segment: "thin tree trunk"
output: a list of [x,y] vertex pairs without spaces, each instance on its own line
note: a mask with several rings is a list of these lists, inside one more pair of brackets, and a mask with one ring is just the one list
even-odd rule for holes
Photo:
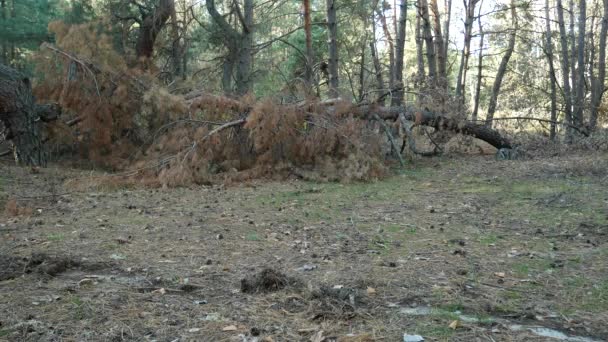
[[[561,68],[563,81],[562,90],[563,88],[565,107],[565,120],[568,125],[572,124],[572,101],[570,83],[570,70],[567,32],[566,31],[563,10],[562,0],[557,0],[557,8],[558,24],[560,32],[561,52]],[[572,130],[567,124],[566,129],[566,141],[570,143],[572,136]]]
[[576,42],[574,28],[575,30],[574,19],[575,16],[574,11],[574,4],[573,0],[569,0],[569,31],[570,49],[569,53],[570,69],[571,94],[572,114],[572,120],[571,124],[575,125],[575,111],[574,107],[577,101],[576,98],[577,81],[576,66]]
[[171,28],[172,46],[171,53],[173,68],[173,75],[178,77],[182,75],[182,61],[181,54],[180,39],[179,24],[178,24],[176,11],[175,6],[171,12]]
[[446,17],[444,23],[444,28],[443,30],[445,39],[444,40],[444,46],[443,50],[445,54],[446,58],[446,65],[447,63],[447,57],[449,49],[450,27],[451,18],[452,6],[452,0],[445,0],[444,6],[445,14],[446,12]]
[[366,49],[367,37],[367,33],[366,31],[366,35],[363,40],[361,46],[360,62],[359,75],[359,82],[358,101],[359,103],[363,102],[363,101],[365,97],[365,69],[366,71],[365,65],[366,59],[365,61]]
[[486,118],[486,126],[491,127],[493,118],[497,107],[497,100],[502,82],[504,76],[507,70],[508,63],[514,50],[517,30],[518,26],[517,14],[515,1],[513,0],[511,2],[512,30],[510,35],[507,49],[502,59],[497,72],[492,89],[491,95]]
[[[421,21],[420,0],[417,0],[416,22],[415,27],[415,37],[417,57],[417,85],[419,86],[423,84],[426,77],[425,70],[425,65],[424,60],[423,49],[422,28]],[[419,106],[422,104],[423,96],[422,92],[418,92],[417,101]]]
[[584,119],[584,115],[583,111],[584,107],[585,89],[585,46],[586,24],[586,0],[579,0],[579,7],[578,34],[577,59],[578,67],[576,89],[576,99],[574,111],[574,124],[579,128],[583,127]]
[[545,53],[548,61],[549,67],[550,88],[551,90],[550,96],[551,106],[550,118],[551,122],[550,127],[550,139],[554,141],[556,137],[557,105],[557,100],[556,87],[557,83],[555,70],[554,67],[552,45],[552,38],[550,22],[551,22],[549,8],[549,0],[545,0],[545,22],[546,30]]
[[465,28],[464,37],[464,45],[461,54],[461,60],[460,62],[455,93],[457,98],[459,98],[461,103],[464,103],[465,97],[465,91],[466,75],[468,68],[468,63],[470,56],[470,47],[472,35],[472,31],[475,14],[475,6],[479,0],[465,0],[465,7],[466,15],[464,24]]
[[441,87],[447,86],[446,77],[446,55],[444,51],[444,45],[443,36],[441,28],[441,20],[438,5],[438,0],[430,0],[430,9],[433,18],[434,38],[436,56],[437,56],[438,73],[437,77],[438,83]]
[[478,69],[477,80],[474,98],[474,108],[472,114],[472,121],[477,122],[479,104],[480,102],[480,98],[481,86],[483,77],[482,72],[483,74],[483,59],[484,37],[484,33],[480,15],[478,15],[478,24],[480,35],[479,51],[478,60]]
[[[374,42],[370,42],[370,48],[374,66],[375,71],[376,85],[378,91],[382,91],[385,87],[382,73],[382,68],[376,51],[375,40]],[[384,105],[384,100],[381,100],[380,105]]]
[[328,62],[329,80],[329,97],[339,97],[339,92],[338,90],[339,86],[338,66],[339,62],[337,40],[337,28],[336,13],[335,0],[327,0],[327,14],[328,36],[329,64]]
[[377,9],[377,11],[384,34],[387,40],[389,53],[389,77],[388,84],[391,92],[395,87],[395,45],[391,34],[388,26],[386,17],[384,13],[384,4],[381,9]]
[[[8,43],[6,39],[7,38],[1,37],[2,51],[1,62],[7,65],[10,65],[8,57],[9,56],[8,49]],[[7,11],[6,0],[0,0],[0,9],[1,13],[2,25],[6,25],[7,17]]]
[[419,9],[421,13],[423,31],[426,49],[428,68],[428,76],[430,80],[432,85],[435,85],[437,81],[437,67],[436,54],[434,46],[431,28],[429,13],[429,8],[427,0],[419,0]]
[[608,0],[603,0],[603,15],[601,23],[601,27],[599,37],[599,53],[597,65],[598,65],[598,75],[593,84],[592,89],[590,123],[589,126],[593,130],[597,127],[598,111],[604,91],[604,85],[606,74],[606,37],[608,34]]
[[310,0],[303,0],[304,12],[304,27],[305,31],[306,53],[305,79],[306,85],[306,90],[307,96],[311,96],[313,93],[312,82],[313,84],[313,73],[312,69],[314,52],[313,53],[312,36],[311,13]]
[[401,0],[399,7],[400,7],[400,11],[396,41],[396,48],[395,59],[396,57],[395,70],[396,89],[392,100],[391,106],[397,106],[401,105],[403,101],[404,91],[403,73],[404,65],[404,52],[406,32],[407,5],[406,0]]

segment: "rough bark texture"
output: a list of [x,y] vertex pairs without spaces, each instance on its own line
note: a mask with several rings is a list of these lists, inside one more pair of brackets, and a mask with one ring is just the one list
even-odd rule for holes
[[445,48],[441,26],[441,21],[438,4],[438,0],[430,0],[430,8],[433,18],[434,38],[438,69],[438,83],[442,86],[447,86],[446,64],[447,60],[447,55],[443,48]]
[[461,53],[461,57],[457,79],[456,89],[455,91],[456,97],[461,99],[461,103],[464,103],[465,94],[464,94],[466,79],[466,74],[468,67],[468,63],[470,55],[470,48],[473,24],[475,16],[475,7],[479,0],[468,0],[465,4],[466,17],[464,23],[465,28],[464,41],[464,46]]
[[484,35],[483,26],[481,22],[481,17],[482,16],[478,15],[478,23],[480,38],[478,60],[478,70],[477,79],[474,98],[474,108],[471,117],[472,121],[477,121],[478,116],[478,112],[480,101],[481,86],[483,78],[483,55],[484,39]]
[[549,67],[550,89],[551,112],[550,116],[551,120],[550,129],[550,139],[554,140],[556,136],[557,107],[557,102],[556,87],[557,83],[555,70],[554,65],[553,57],[552,40],[552,36],[550,22],[551,22],[549,8],[549,0],[545,0],[545,22],[546,30],[545,53],[548,61]]
[[398,24],[397,33],[395,59],[396,57],[395,66],[395,74],[396,88],[395,93],[392,99],[392,105],[401,105],[403,101],[404,93],[403,71],[404,67],[404,50],[406,34],[407,5],[406,0],[401,0],[399,7],[400,7],[400,14]]
[[306,53],[305,77],[307,97],[313,94],[312,84],[313,82],[313,67],[312,69],[313,61],[313,57],[312,32],[311,15],[310,0],[303,0],[304,14],[304,29],[305,33]]
[[40,166],[46,166],[48,156],[43,144],[41,133],[43,123],[56,119],[61,112],[59,107],[55,105],[37,105],[33,96],[29,79],[17,71],[4,65],[0,64],[0,119],[7,131],[6,137],[12,141],[16,161],[25,165]]
[[389,90],[392,91],[395,87],[395,48],[393,38],[390,32],[384,12],[385,5],[383,3],[382,8],[377,10],[377,11],[384,34],[388,44],[389,60],[389,77],[388,82]]
[[236,87],[237,95],[243,95],[249,92],[251,88],[251,73],[253,57],[252,51],[253,43],[253,13],[254,5],[253,0],[244,0],[244,7],[243,5],[244,12],[243,16],[240,16],[242,29],[240,47],[238,55],[238,65],[236,73]]
[[[415,37],[417,56],[417,77],[420,82],[425,78],[425,68],[423,50],[422,28],[421,21],[421,15],[419,9],[416,14]],[[419,95],[418,100],[420,103],[421,99],[421,95]],[[418,0],[417,4],[418,8],[420,6]]]
[[244,14],[240,12],[240,7],[235,3],[241,25],[241,30],[240,32],[230,25],[223,16],[218,11],[215,4],[215,0],[206,0],[206,7],[209,14],[213,20],[219,27],[225,39],[224,44],[228,51],[223,63],[223,68],[222,87],[225,94],[233,94],[233,89],[232,82],[234,73],[237,94],[242,95],[248,92],[251,86],[251,81],[250,77],[253,54],[252,48],[253,40],[253,0],[245,0],[244,5]]
[[430,111],[422,110],[412,107],[379,107],[365,106],[360,108],[363,118],[372,119],[375,114],[384,119],[389,119],[394,120],[398,119],[400,114],[403,114],[405,118],[418,124],[433,127],[438,130],[447,130],[469,135],[487,142],[497,148],[512,148],[510,141],[499,134],[498,131],[494,130],[489,127],[471,122],[452,119]]
[[598,67],[598,74],[592,85],[591,106],[590,120],[589,125],[592,130],[596,128],[598,116],[598,109],[601,102],[604,91],[604,83],[606,75],[606,37],[608,34],[608,0],[603,0],[603,14],[600,31],[599,40],[599,54],[597,63]]
[[329,60],[328,64],[329,78],[329,93],[330,97],[339,97],[338,87],[339,89],[338,66],[339,62],[337,40],[337,28],[336,11],[335,0],[327,0],[327,14],[328,36],[328,40]]
[[[560,32],[561,50],[561,70],[563,82],[562,86],[564,98],[564,104],[565,120],[567,124],[572,124],[572,101],[570,83],[570,70],[568,50],[567,35],[564,19],[562,0],[557,0],[557,8],[558,24]],[[566,125],[566,138],[568,142],[571,138],[572,130]]]
[[490,99],[486,119],[486,125],[491,127],[493,117],[497,107],[497,100],[500,90],[503,78],[507,70],[507,66],[515,46],[516,35],[518,27],[518,22],[517,18],[516,5],[514,0],[512,0],[511,3],[512,29],[509,38],[507,49],[501,60],[493,85]]
[[142,19],[136,43],[136,54],[138,58],[151,58],[154,51],[154,44],[158,35],[175,9],[174,0],[160,0],[154,11],[145,15]]
[[582,127],[584,122],[584,118],[583,114],[585,93],[585,46],[586,24],[586,0],[579,0],[578,40],[576,49],[578,69],[577,70],[577,77],[574,114],[574,124],[578,127]]
[[431,29],[431,25],[430,21],[428,4],[427,0],[419,0],[419,9],[422,20],[423,37],[425,42],[427,58],[428,66],[428,75],[434,85],[435,84],[437,75],[437,67],[435,51]]

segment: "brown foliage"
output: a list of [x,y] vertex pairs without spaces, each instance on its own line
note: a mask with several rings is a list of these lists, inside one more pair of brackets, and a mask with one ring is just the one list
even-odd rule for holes
[[9,199],[5,205],[5,214],[10,217],[25,216],[30,216],[33,212],[32,208],[30,208],[26,206],[20,206],[16,200],[14,199]]

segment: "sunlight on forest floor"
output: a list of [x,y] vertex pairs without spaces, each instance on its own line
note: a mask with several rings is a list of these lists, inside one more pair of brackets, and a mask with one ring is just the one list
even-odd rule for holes
[[[588,155],[520,161],[496,161],[490,157],[436,158],[418,162],[395,175],[380,182],[347,184],[293,181],[278,183],[255,182],[232,187],[201,187],[166,189],[129,189],[73,191],[65,186],[67,180],[85,175],[81,172],[49,168],[33,174],[26,169],[3,166],[0,181],[0,204],[14,199],[18,206],[32,208],[30,217],[3,214],[0,224],[0,292],[0,340],[118,340],[309,341],[313,336],[336,337],[338,341],[401,341],[404,333],[421,335],[428,341],[470,341],[474,340],[515,341],[546,341],[529,329],[512,329],[516,325],[554,329],[567,335],[602,340],[608,339],[608,199],[606,174],[608,155]],[[240,292],[241,278],[271,267],[298,281],[274,292],[250,294]],[[412,316],[404,313],[423,307],[436,308],[432,314]]]

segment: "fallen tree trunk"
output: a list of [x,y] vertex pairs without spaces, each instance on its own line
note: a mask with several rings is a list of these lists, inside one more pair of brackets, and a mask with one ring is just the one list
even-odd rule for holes
[[14,155],[17,162],[34,166],[45,166],[48,159],[41,132],[43,123],[55,120],[61,114],[61,109],[56,105],[37,105],[32,92],[30,80],[19,72],[7,66],[0,64],[0,118],[6,129],[6,138],[12,142]]
[[371,119],[376,115],[384,119],[397,120],[402,113],[406,120],[413,121],[417,124],[433,127],[438,130],[447,130],[469,135],[484,141],[497,148],[512,148],[510,141],[502,136],[499,132],[486,126],[462,120],[458,120],[446,117],[427,110],[421,110],[411,107],[390,107],[368,106],[361,106],[358,113],[362,118]]
[[[486,142],[498,149],[503,148],[512,148],[511,142],[497,131],[484,125],[469,121],[453,119],[427,110],[422,110],[412,107],[395,106],[393,107],[384,107],[376,105],[363,105],[361,106],[353,106],[353,115],[362,119],[371,120],[376,120],[375,115],[385,120],[398,120],[401,113],[406,120],[413,121],[418,125],[423,125],[432,127],[438,130],[447,130],[464,134],[469,135]],[[251,108],[240,101],[224,97],[211,95],[197,91],[186,95],[186,104],[190,106],[197,100],[204,99],[211,97],[228,101],[233,109],[245,113],[251,112]],[[309,102],[294,104],[299,110],[315,111],[315,108],[324,107],[330,108],[338,104],[343,100],[336,98],[314,103]]]

